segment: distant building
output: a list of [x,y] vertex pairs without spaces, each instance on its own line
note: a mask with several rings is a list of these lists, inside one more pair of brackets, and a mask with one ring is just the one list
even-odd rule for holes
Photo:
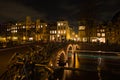
[[85,32],[86,26],[82,25],[84,26],[80,25],[82,26],[79,26],[78,33],[78,37],[81,39],[78,41],[83,42],[87,42],[86,31]]
[[80,42],[92,42],[93,40],[96,36],[95,33],[96,35],[95,29],[96,31],[94,24],[93,26],[94,21],[89,19],[82,19],[78,21],[78,35],[80,39]]
[[53,23],[49,24],[49,29],[50,33],[49,31],[50,37],[50,41],[55,41],[53,42],[57,41],[57,24],[56,23]]
[[7,35],[6,38],[7,36],[7,41],[14,41],[20,43],[26,42],[27,40],[27,42],[30,41],[36,41],[45,40],[49,40],[49,34],[47,28],[48,30],[47,25],[47,23],[43,23],[39,21],[41,20],[38,19],[34,22],[32,21],[30,17],[26,17],[26,21],[22,22],[17,22],[16,24],[8,25],[7,26],[7,30],[6,31]]
[[26,42],[41,41],[55,41],[60,42],[72,40],[72,41],[87,42],[97,42],[101,43],[120,44],[120,12],[113,17],[113,18],[107,25],[102,23],[98,24],[95,20],[89,19],[82,19],[78,21],[78,33],[75,32],[69,25],[68,21],[64,20],[58,21],[55,23],[51,23],[47,24],[46,22],[43,22],[39,19],[35,20],[37,21],[32,21],[31,17],[27,16],[25,21],[18,22],[14,23],[1,24],[0,35],[0,42],[2,43],[9,42],[22,43]]
[[105,43],[106,41],[106,26],[102,24],[101,24],[97,26],[97,32],[96,41],[101,43]]
[[109,43],[115,44],[113,43],[118,44],[120,44],[120,11],[116,13],[113,17],[111,21],[109,22],[108,23],[106,31],[106,42]]
[[105,43],[106,42],[105,35],[106,37],[105,33],[106,35],[105,29],[106,31],[106,26],[105,25],[96,23],[94,20],[85,19],[81,19],[79,22],[78,31],[78,35],[80,39],[80,42],[101,42]]
[[115,43],[115,35],[116,37],[115,32],[115,28],[113,24],[111,23],[113,22],[109,22],[106,29],[106,43]]
[[62,42],[60,41],[70,40],[70,28],[68,22],[69,21],[57,21],[57,41],[59,41]]

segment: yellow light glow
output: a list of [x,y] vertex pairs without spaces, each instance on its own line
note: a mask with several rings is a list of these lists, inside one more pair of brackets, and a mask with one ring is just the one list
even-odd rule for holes
[[54,34],[54,31],[51,32]]
[[56,38],[52,37],[52,41],[53,40]]
[[102,33],[102,37],[106,36],[105,35],[105,33]]
[[65,29],[64,31],[64,35],[66,33]]
[[78,41],[80,41],[80,38],[77,38]]
[[63,30],[61,30],[61,34],[63,34]]
[[60,24],[63,26],[63,23]]
[[54,31],[55,33],[56,35],[56,30]]
[[99,42],[101,42],[105,43],[105,38],[97,38]]
[[79,26],[79,30],[85,30],[85,26]]
[[11,33],[17,33],[17,30],[12,30]]
[[73,35],[75,35],[74,31],[72,34]]
[[60,23],[58,23],[58,26],[60,26]]
[[50,35],[52,32],[53,31],[50,31]]
[[99,33],[97,33],[98,38],[101,34]]
[[58,31],[58,34],[60,34],[60,31]]
[[18,37],[14,36],[12,38],[13,42],[14,41],[18,40]]
[[23,29],[25,29],[25,26],[23,26]]
[[23,40],[26,40],[26,38],[27,37],[23,36]]
[[75,35],[75,37],[78,37],[78,35]]
[[41,24],[41,29],[43,27]]
[[92,39],[92,42],[97,42],[97,39]]
[[6,42],[6,38],[4,37],[0,37],[0,41],[2,42]]
[[75,68],[79,68],[80,64],[79,66],[78,54],[75,54],[76,58],[75,59],[76,65],[75,63]]
[[76,38],[74,38],[74,41],[76,41]]
[[60,35],[57,35],[57,37],[60,37]]

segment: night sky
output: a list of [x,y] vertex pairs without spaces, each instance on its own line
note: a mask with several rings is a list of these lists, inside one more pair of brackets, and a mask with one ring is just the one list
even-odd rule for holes
[[11,20],[24,20],[26,16],[31,16],[33,20],[34,19],[39,18],[48,21],[55,21],[59,19],[65,19],[69,21],[71,21],[71,23],[73,23],[78,20],[82,18],[93,18],[97,20],[99,20],[106,21],[111,19],[113,15],[119,11],[120,11],[120,0],[0,0],[0,22]]

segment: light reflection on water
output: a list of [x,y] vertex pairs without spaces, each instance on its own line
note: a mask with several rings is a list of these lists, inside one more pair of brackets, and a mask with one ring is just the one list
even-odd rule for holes
[[[72,62],[68,62],[70,63],[66,65],[70,67],[74,66],[75,68],[79,68],[87,71],[76,71],[68,70],[64,70],[63,77],[61,80],[120,80],[119,75],[120,77],[120,74],[115,74],[110,71],[104,71],[104,69],[102,68],[106,67],[106,66],[104,62],[104,58],[108,59],[112,58],[111,59],[115,58],[113,59],[118,59],[118,56],[109,56],[111,57],[107,56],[102,56],[102,57],[99,55],[94,55],[96,56],[92,55],[85,55],[87,56],[86,58],[84,54],[84,60],[83,58],[83,54],[82,56],[79,54],[75,54],[75,58],[76,59],[72,59],[74,58],[72,54],[72,58],[70,58],[68,58],[73,60],[68,60]],[[73,65],[74,61],[75,60],[75,66],[74,63]],[[72,65],[73,66],[70,66],[68,65]],[[114,67],[114,65],[111,66]],[[113,64],[112,62],[111,64]]]
[[[64,70],[64,76],[63,77],[65,77],[62,80],[78,80],[78,79],[81,79],[81,80],[87,80],[90,79],[90,80],[101,80],[101,77],[100,77],[100,72],[96,73],[96,72],[86,72],[86,71],[85,72],[82,72],[82,71],[72,71],[72,70]],[[82,65],[80,66],[80,56],[78,54],[75,54],[75,59],[73,59],[74,57],[73,57],[74,54],[71,55],[72,56],[72,58],[71,58],[72,60],[70,60],[71,62],[69,62],[70,64],[67,64],[67,66],[66,67],[68,67],[68,65],[72,65],[72,66],[69,66],[69,67],[72,67],[73,66],[73,67],[75,67],[75,68],[81,68],[81,67],[85,69],[85,68],[89,70],[87,67],[83,67]],[[100,64],[101,63],[101,59],[100,60],[98,60]],[[75,60],[75,65],[73,65],[74,61]],[[93,76],[93,79],[91,77]],[[84,75],[84,74],[86,74]],[[91,74],[93,74],[91,75]],[[85,75],[87,75],[85,76]],[[89,75],[90,74],[90,75]],[[88,77],[88,78],[87,78]]]

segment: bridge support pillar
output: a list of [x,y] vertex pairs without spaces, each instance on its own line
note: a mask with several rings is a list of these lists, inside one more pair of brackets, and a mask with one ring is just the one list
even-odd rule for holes
[[74,62],[73,60],[73,66],[75,69],[76,65],[75,67],[76,63],[76,55],[77,54],[73,53],[74,57],[73,55],[74,60],[73,58]]

